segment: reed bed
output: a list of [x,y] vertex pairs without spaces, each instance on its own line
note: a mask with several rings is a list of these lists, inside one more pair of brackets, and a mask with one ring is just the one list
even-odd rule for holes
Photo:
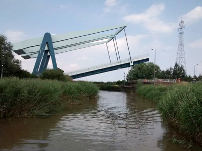
[[163,119],[164,119],[176,127],[183,133],[192,138],[196,141],[201,145],[202,145],[202,82],[197,82],[199,83],[192,83],[180,85],[179,84],[171,86],[161,86],[147,85],[141,86],[137,88],[137,93],[147,99],[153,100],[153,101],[157,102],[158,107],[162,115]]
[[60,111],[68,101],[75,101],[92,97],[96,96],[98,92],[98,88],[94,84],[87,82],[63,82],[52,80],[29,79],[8,78],[0,80],[0,118],[13,117],[19,117],[30,116],[41,115],[52,114],[56,113]]
[[140,95],[147,99],[152,100],[156,102],[160,100],[165,93],[167,93],[168,89],[168,86],[160,85],[139,85],[141,86],[137,86],[136,92]]

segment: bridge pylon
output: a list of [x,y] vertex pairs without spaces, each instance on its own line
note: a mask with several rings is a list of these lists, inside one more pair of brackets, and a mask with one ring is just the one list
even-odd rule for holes
[[54,49],[52,41],[51,34],[49,33],[45,33],[41,44],[40,46],[40,50],[39,50],[37,58],[35,64],[34,68],[32,73],[36,75],[40,75],[43,71],[47,69],[47,66],[50,58],[51,56],[53,67],[53,69],[57,69],[57,65],[55,55]]

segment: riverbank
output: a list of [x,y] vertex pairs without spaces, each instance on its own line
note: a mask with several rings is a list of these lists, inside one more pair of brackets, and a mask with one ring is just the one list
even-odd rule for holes
[[119,91],[117,92],[121,91],[134,90],[135,86],[135,84],[130,84],[130,85],[125,81],[119,81],[115,82],[94,82],[94,84],[96,84],[99,88],[100,90],[109,91]]
[[99,88],[100,90],[111,91],[122,91],[123,90],[122,86],[123,85],[116,82],[94,82],[94,84],[96,84]]
[[29,79],[8,78],[0,80],[0,118],[17,117],[24,117],[37,116],[54,114],[63,110],[68,103],[76,103],[80,101],[84,101],[88,99],[96,97],[98,92],[98,87],[92,83],[86,82],[63,82],[52,80]]
[[164,120],[168,121],[171,125],[178,129],[178,130],[189,138],[195,141],[201,145],[202,145],[202,82],[197,82],[199,83],[195,83],[181,84],[169,86],[155,85],[141,85],[137,87],[137,94],[144,97],[145,98],[156,102]]

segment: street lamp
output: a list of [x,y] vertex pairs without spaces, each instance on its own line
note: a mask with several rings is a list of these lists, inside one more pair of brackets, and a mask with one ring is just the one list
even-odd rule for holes
[[196,66],[198,66],[198,64],[195,64],[194,67],[194,77],[196,77]]
[[154,75],[153,73],[154,85],[155,83],[155,70],[156,58],[156,49],[152,49],[152,52],[153,50],[155,54],[154,55]]
[[126,76],[124,71],[124,79],[123,83],[124,81],[124,85],[125,87]]
[[4,54],[2,54],[1,61],[1,80],[3,77],[3,62]]

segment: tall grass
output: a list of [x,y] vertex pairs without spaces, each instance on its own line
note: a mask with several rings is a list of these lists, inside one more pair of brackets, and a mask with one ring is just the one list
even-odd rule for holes
[[160,100],[162,97],[168,90],[168,86],[158,85],[140,85],[139,87],[138,85],[136,92],[140,95],[147,99],[155,101],[155,102]]
[[181,85],[165,86],[155,86],[151,85],[141,86],[137,88],[137,93],[142,96],[146,98],[154,101],[157,102],[158,107],[162,115],[162,117],[180,129],[180,131],[190,136],[196,138],[194,139],[202,145],[202,83],[194,83],[192,84]]
[[62,82],[51,80],[29,79],[25,80],[14,78],[9,78],[0,80],[0,118],[7,117],[14,117],[29,116],[45,114],[49,114],[57,112],[62,109],[68,100],[75,100],[80,99],[84,97],[92,97],[96,96],[98,92],[98,88],[94,84],[85,82],[80,83],[74,82]]
[[68,82],[68,83],[63,85],[62,87],[63,91],[63,95],[68,97],[69,99],[74,100],[88,97],[90,98],[96,96],[98,92],[98,88],[95,84],[86,82]]
[[194,83],[196,84],[181,85],[173,87],[172,88],[172,89],[168,91],[166,95],[159,101],[158,105],[161,112],[164,118],[164,119],[168,119],[176,124],[182,130],[186,133],[190,135],[195,136],[199,138],[202,138],[202,83]]

